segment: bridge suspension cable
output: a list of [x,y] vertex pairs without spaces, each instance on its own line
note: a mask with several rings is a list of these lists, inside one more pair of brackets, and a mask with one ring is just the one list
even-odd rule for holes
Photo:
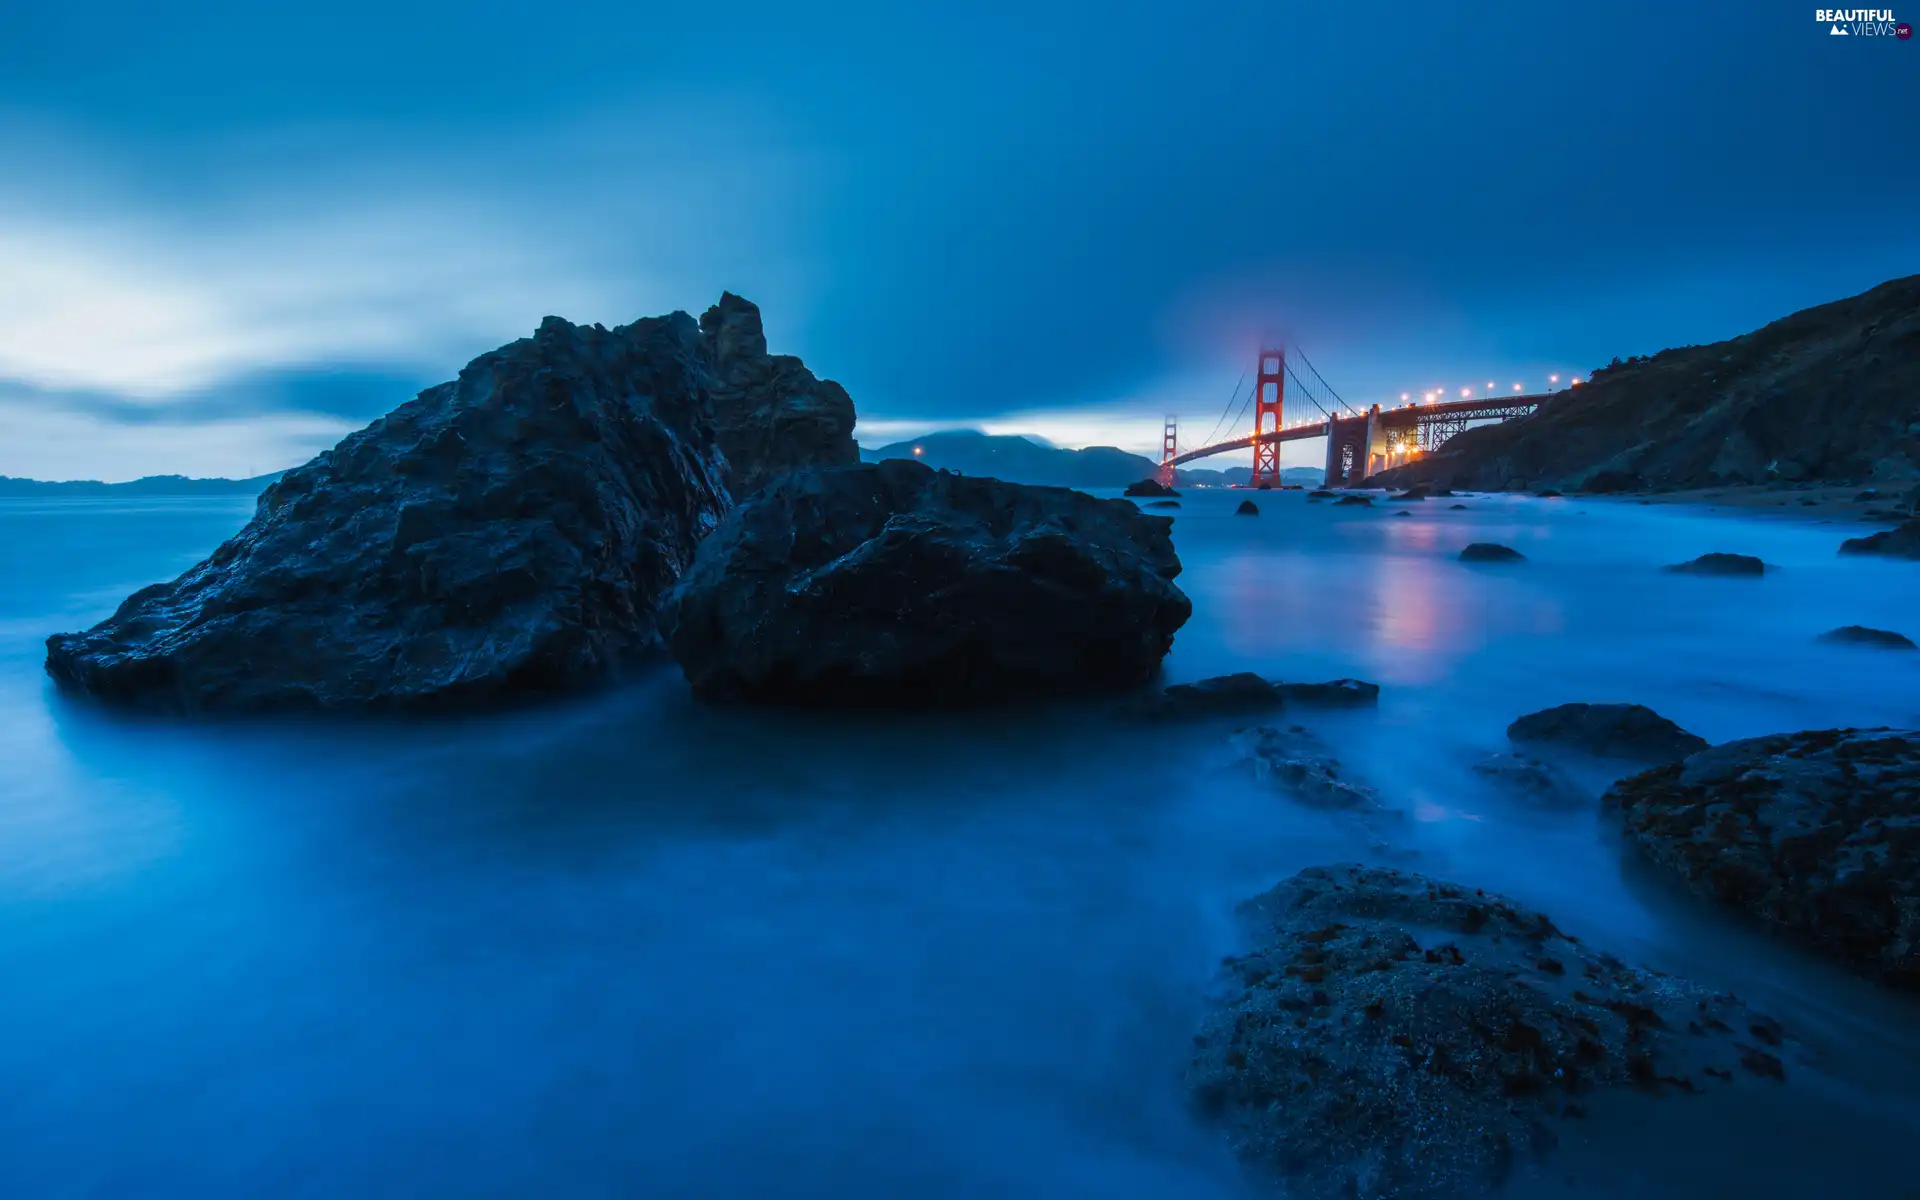
[[1202,442],[1202,445],[1212,444],[1214,438],[1227,422],[1228,416],[1232,413],[1234,401],[1237,397],[1240,387],[1244,385],[1247,373],[1244,371],[1231,393],[1224,409],[1214,428]]
[[[1349,412],[1358,415],[1358,410],[1343,400],[1318,371],[1304,353],[1302,349],[1297,344],[1294,348],[1296,353],[1338,405]],[[1323,407],[1322,412],[1327,412]]]

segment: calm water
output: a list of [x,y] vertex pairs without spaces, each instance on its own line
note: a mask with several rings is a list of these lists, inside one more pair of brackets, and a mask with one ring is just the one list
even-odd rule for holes
[[[1789,1022],[1817,1061],[1743,1107],[1669,1099],[1567,1129],[1562,1155],[1519,1189],[1537,1195],[1894,1197],[1909,1188],[1920,1103],[1920,1010],[1755,936],[1625,861],[1592,808],[1544,812],[1486,793],[1468,769],[1517,714],[1567,700],[1644,700],[1710,740],[1833,724],[1920,724],[1920,658],[1815,645],[1814,634],[1848,622],[1920,633],[1920,567],[1835,557],[1849,526],[1772,522],[1571,500],[1428,501],[1401,518],[1264,495],[1258,521],[1228,516],[1239,495],[1189,493],[1175,529],[1196,611],[1167,666],[1175,680],[1246,668],[1296,680],[1355,675],[1385,686],[1379,712],[1310,720],[1413,821],[1380,835],[1258,791],[1227,767],[1223,727],[1141,736],[1086,710],[878,723],[701,711],[666,672],[618,694],[538,713],[444,725],[150,723],[110,717],[56,699],[41,673],[41,639],[97,621],[128,591],[181,570],[245,522],[250,501],[0,502],[0,1196],[1240,1197],[1236,1168],[1186,1115],[1178,1077],[1236,901],[1315,861],[1380,858],[1517,896],[1603,949],[1731,989]],[[1781,569],[1760,582],[1663,576],[1656,566],[1712,550],[1757,553]],[[1471,540],[1507,541],[1533,560],[1518,569],[1468,568],[1451,557]]]

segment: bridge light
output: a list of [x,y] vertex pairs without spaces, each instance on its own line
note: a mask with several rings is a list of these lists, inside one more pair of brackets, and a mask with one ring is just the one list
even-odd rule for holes
[[1460,393],[1463,399],[1472,396],[1472,389],[1468,388],[1463,388]]
[[1555,383],[1559,382],[1559,376],[1556,374],[1549,376],[1550,382]]
[[1581,384],[1581,379],[1577,377],[1570,378],[1570,386],[1577,386]]
[[1486,386],[1489,391],[1493,390],[1496,385],[1493,381],[1489,381]]
[[1513,390],[1517,393],[1523,392],[1522,384],[1517,382],[1513,384]]
[[1401,398],[1403,402],[1410,401],[1410,394],[1406,393],[1402,393]]

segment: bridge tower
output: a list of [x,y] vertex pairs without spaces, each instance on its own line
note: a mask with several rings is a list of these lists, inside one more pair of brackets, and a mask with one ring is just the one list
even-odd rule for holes
[[1168,415],[1164,421],[1162,457],[1157,475],[1159,483],[1166,487],[1173,487],[1177,473],[1172,461],[1178,454],[1177,415]]
[[[1285,354],[1284,349],[1261,349],[1254,397],[1255,437],[1282,429],[1283,420]],[[1250,486],[1280,487],[1281,483],[1280,452],[1278,443],[1256,441],[1253,448],[1254,458]]]

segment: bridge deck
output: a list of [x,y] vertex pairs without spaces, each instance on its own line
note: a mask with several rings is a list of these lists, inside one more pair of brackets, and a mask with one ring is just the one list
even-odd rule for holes
[[[1387,428],[1405,428],[1433,418],[1485,415],[1490,418],[1517,407],[1537,407],[1546,397],[1543,393],[1440,402],[1432,404],[1410,404],[1395,408],[1381,408],[1379,416],[1381,426]],[[1249,435],[1186,452],[1171,459],[1166,465],[1175,467],[1206,457],[1252,447],[1257,443],[1271,444],[1325,437],[1329,432],[1327,420],[1293,426],[1256,435]],[[1366,414],[1338,418],[1342,423],[1366,420]]]

